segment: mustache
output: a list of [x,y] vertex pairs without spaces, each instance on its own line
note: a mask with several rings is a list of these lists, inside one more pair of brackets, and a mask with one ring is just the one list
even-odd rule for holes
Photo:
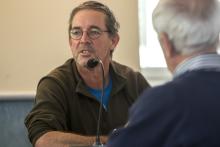
[[78,48],[80,52],[81,51],[86,50],[91,52],[95,52],[95,48],[89,44],[81,44],[81,46],[80,44]]

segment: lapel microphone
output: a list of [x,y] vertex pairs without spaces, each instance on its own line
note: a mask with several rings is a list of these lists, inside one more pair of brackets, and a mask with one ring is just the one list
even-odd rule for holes
[[92,58],[88,60],[87,65],[88,68],[93,68],[97,66],[99,63],[101,66],[102,75],[101,73],[102,79],[102,87],[101,92],[100,103],[98,115],[97,126],[96,138],[95,142],[92,147],[101,147],[105,146],[101,143],[100,136],[100,132],[102,112],[103,99],[104,93],[105,80],[104,77],[104,68],[103,63],[98,57],[96,58]]

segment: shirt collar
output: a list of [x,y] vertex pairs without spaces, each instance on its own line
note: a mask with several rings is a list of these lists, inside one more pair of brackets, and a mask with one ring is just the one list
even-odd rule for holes
[[174,78],[179,76],[180,75],[181,75],[187,71],[197,70],[202,69],[208,69],[220,71],[220,55],[214,53],[212,54],[204,54],[197,56],[194,57],[189,59],[184,60],[183,62],[178,65],[174,72]]

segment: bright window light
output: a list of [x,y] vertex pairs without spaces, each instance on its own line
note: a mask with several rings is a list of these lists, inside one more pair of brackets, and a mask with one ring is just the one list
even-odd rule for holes
[[140,40],[139,52],[140,58],[140,64],[141,68],[152,67],[166,67],[166,65],[162,51],[157,38],[157,35],[153,28],[152,23],[152,14],[153,10],[158,2],[158,0],[152,0],[154,1],[148,0],[139,0],[139,16]]

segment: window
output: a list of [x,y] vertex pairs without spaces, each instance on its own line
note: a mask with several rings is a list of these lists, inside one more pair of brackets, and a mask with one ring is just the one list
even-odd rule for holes
[[153,86],[161,84],[170,79],[171,79],[171,75],[169,71],[167,70],[165,60],[163,56],[162,50],[159,44],[157,37],[157,35],[153,28],[152,23],[152,12],[159,0],[152,0],[154,1],[148,0],[140,0],[138,1],[139,11],[139,24],[140,44],[139,48],[140,62],[141,71],[146,78],[150,83]]
[[154,31],[152,23],[152,14],[153,10],[158,2],[158,0],[152,0],[154,1],[148,0],[139,0],[139,18],[140,38],[140,46],[139,50],[140,56],[140,64],[141,68],[152,67],[166,67],[166,65],[161,48],[158,41],[156,32]]

